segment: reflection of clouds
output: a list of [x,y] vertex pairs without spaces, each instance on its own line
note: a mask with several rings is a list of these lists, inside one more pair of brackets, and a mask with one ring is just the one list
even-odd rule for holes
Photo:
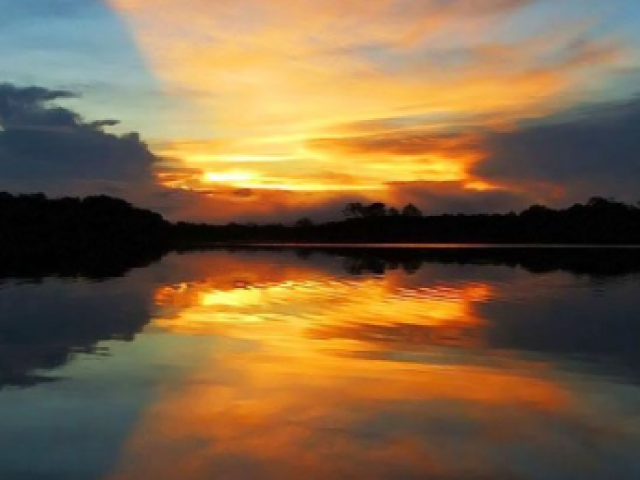
[[[414,288],[395,286],[385,278],[372,277],[360,279],[337,279],[299,280],[234,284],[222,289],[208,286],[206,282],[199,284],[181,284],[161,288],[155,296],[161,310],[154,326],[178,333],[183,329],[205,333],[211,329],[217,333],[234,332],[236,322],[265,322],[260,330],[268,330],[279,336],[288,336],[292,327],[308,336],[328,340],[333,337],[361,341],[371,345],[401,342],[419,347],[421,343],[439,342],[453,344],[465,338],[479,342],[483,322],[474,311],[473,304],[491,298],[491,288],[485,285],[472,284],[462,287],[437,286]],[[175,314],[163,321],[162,311],[169,311],[178,307]],[[252,334],[243,330],[242,335]]]
[[[409,372],[398,369],[377,372],[376,378],[360,361],[324,366],[324,370],[309,371],[305,364],[283,357],[275,359],[258,355],[238,364],[223,362],[224,368],[236,369],[237,378],[215,387],[203,385],[198,379],[211,378],[209,365],[195,375],[193,382],[174,392],[167,392],[145,417],[127,447],[124,467],[112,478],[123,479],[146,477],[203,479],[221,476],[231,478],[292,479],[304,476],[320,479],[356,478],[410,478],[431,475],[437,478],[471,478],[475,475],[486,477],[502,470],[500,464],[491,462],[491,454],[521,435],[518,430],[524,426],[535,430],[535,417],[567,407],[565,395],[550,383],[534,378],[506,377],[483,369],[457,368],[452,371],[426,368]],[[468,423],[474,424],[473,432],[466,436],[458,433]],[[153,451],[163,451],[151,462],[144,462],[145,455]]]
[[[25,356],[57,346],[65,353],[106,338],[130,339],[149,318],[149,289],[156,288],[152,325],[130,345],[112,349],[110,359],[82,361],[63,371],[70,381],[28,390],[2,391],[4,451],[11,452],[0,463],[7,478],[47,475],[63,478],[95,477],[116,480],[151,478],[160,480],[259,479],[331,479],[544,480],[551,478],[587,478],[597,480],[638,477],[637,448],[640,430],[637,420],[638,386],[594,374],[594,370],[567,370],[552,357],[522,352],[546,346],[535,333],[560,341],[550,347],[573,347],[572,353],[588,353],[584,332],[593,331],[608,353],[624,351],[612,340],[624,338],[626,347],[636,343],[637,277],[595,280],[559,272],[533,275],[520,268],[426,264],[412,275],[399,268],[380,275],[344,275],[341,260],[317,253],[302,261],[290,252],[214,252],[167,256],[161,265],[131,274],[128,279],[96,283],[47,281],[42,284],[0,287],[0,311],[12,309],[14,316],[0,319],[0,344],[14,328],[14,339],[22,338]],[[474,342],[449,345],[448,340],[459,327],[478,335]],[[496,327],[512,351],[492,351]],[[0,373],[6,350],[0,348]],[[29,449],[15,448],[29,440]]]
[[[494,293],[491,287],[476,283],[459,286],[438,283],[417,287],[403,286],[396,276],[343,278],[317,272],[311,278],[301,270],[288,279],[271,279],[269,266],[262,272],[259,262],[252,273],[256,280],[238,283],[237,271],[230,265],[207,281],[177,284],[160,288],[156,296],[158,307],[154,328],[174,334],[213,334],[233,342],[250,340],[251,349],[211,350],[178,385],[168,386],[137,427],[126,448],[122,466],[112,478],[120,480],[144,477],[202,479],[223,476],[231,478],[291,479],[303,476],[320,479],[357,478],[475,478],[489,478],[502,468],[492,461],[492,451],[520,434],[513,422],[535,429],[535,419],[543,415],[561,415],[573,401],[560,385],[546,378],[548,371],[543,368],[524,374],[517,361],[505,361],[501,368],[477,364],[460,349],[444,356],[434,351],[433,362],[379,361],[364,351],[388,350],[397,353],[427,347],[422,329],[438,332],[442,339],[465,328],[480,333],[485,321],[475,313],[475,303],[488,300]],[[473,424],[473,432],[460,437],[460,429]],[[163,451],[150,462],[144,460],[150,453]]]
[[0,288],[0,310],[8,312],[0,317],[0,389],[5,385],[29,386],[50,379],[42,371],[59,368],[71,361],[79,353],[104,353],[105,349],[98,343],[107,340],[132,341],[149,321],[147,292],[130,282],[125,290],[115,281],[102,282],[99,289],[71,282],[50,280],[34,285],[11,285],[7,288]]
[[[381,276],[331,273],[329,258],[320,256],[319,266],[280,254],[236,255],[218,252],[206,268],[204,255],[185,260],[200,273],[157,290],[154,330],[187,339],[194,333],[214,336],[210,349],[188,359],[193,368],[182,378],[164,383],[157,399],[134,429],[111,480],[239,478],[277,480],[305,477],[321,480],[349,478],[382,480],[400,478],[540,480],[550,471],[565,477],[604,478],[618,467],[606,462],[596,466],[593,452],[620,452],[620,443],[633,438],[621,428],[619,404],[599,402],[602,386],[568,379],[551,364],[524,359],[513,353],[488,351],[486,332],[493,318],[485,314],[488,305],[501,307],[512,291],[526,290],[527,301],[553,302],[576,279],[554,274],[544,280],[520,272],[502,271],[500,281],[482,281],[482,275],[454,266],[431,268],[430,264],[411,275],[399,268]],[[461,335],[471,342],[450,342]]]

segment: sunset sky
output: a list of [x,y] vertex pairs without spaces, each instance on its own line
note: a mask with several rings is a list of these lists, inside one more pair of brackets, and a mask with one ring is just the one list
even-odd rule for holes
[[293,0],[0,0],[0,190],[19,192],[44,191],[53,195],[103,193],[121,196],[176,219],[219,221],[289,221],[306,215],[319,220],[336,217],[347,201],[382,201],[399,206],[412,201],[428,213],[507,211],[535,203],[565,205],[597,194],[634,202],[640,199],[640,2],[631,0]]

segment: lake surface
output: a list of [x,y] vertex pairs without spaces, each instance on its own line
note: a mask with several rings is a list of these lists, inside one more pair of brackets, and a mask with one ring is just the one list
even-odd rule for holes
[[597,266],[563,259],[524,263],[510,258],[442,257],[399,252],[247,249],[173,254],[154,264],[112,279],[10,278],[0,279],[0,480],[261,479],[272,480],[394,479],[481,480],[640,479],[640,273],[599,258]]

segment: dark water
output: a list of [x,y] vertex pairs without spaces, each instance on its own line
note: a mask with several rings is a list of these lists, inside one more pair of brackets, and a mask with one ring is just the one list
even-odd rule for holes
[[386,479],[640,479],[640,275],[626,263],[602,259],[568,261],[566,257],[523,262],[510,258],[438,257],[413,253],[280,251],[247,251],[174,254],[147,268],[132,270],[123,278],[93,280],[61,278],[29,279],[6,278],[0,281],[0,480],[256,479],[281,480]]

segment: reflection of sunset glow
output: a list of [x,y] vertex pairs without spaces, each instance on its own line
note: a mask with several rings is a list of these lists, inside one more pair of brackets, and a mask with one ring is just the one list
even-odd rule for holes
[[[456,285],[443,283],[408,285],[409,275],[398,271],[386,276],[340,277],[314,270],[291,269],[286,262],[278,265],[220,255],[207,280],[164,286],[156,292],[157,316],[152,330],[177,335],[211,335],[215,340],[209,351],[194,361],[194,369],[176,384],[166,384],[133,433],[113,480],[190,478],[196,480],[229,476],[234,478],[293,479],[304,476],[320,480],[347,478],[387,479],[402,472],[420,478],[452,472],[489,475],[496,466],[477,446],[492,443],[498,445],[518,438],[525,418],[534,424],[537,415],[553,415],[567,409],[571,400],[564,390],[545,377],[546,369],[539,368],[523,376],[517,361],[504,359],[507,369],[477,364],[472,352],[482,348],[485,322],[478,312],[478,305],[496,295],[491,285],[475,283]],[[469,440],[455,439],[456,449],[449,448],[438,425],[462,420],[478,426]],[[505,410],[521,419],[518,424],[512,424]],[[164,452],[149,462],[144,459],[157,450]],[[175,445],[192,445],[185,450],[171,447]],[[411,361],[410,355],[425,355]],[[451,344],[456,348],[440,350]]]
[[[229,323],[228,328],[233,329],[233,323],[250,311],[252,322],[261,319],[267,323],[278,317],[283,321],[298,324],[303,320],[296,317],[299,309],[316,320],[305,326],[311,331],[321,331],[350,326],[357,330],[359,324],[370,326],[379,325],[397,325],[388,318],[400,318],[397,324],[440,328],[456,326],[474,329],[480,328],[482,322],[474,312],[472,303],[487,300],[491,295],[490,287],[482,285],[473,285],[460,289],[440,287],[411,289],[394,287],[380,278],[360,281],[288,281],[274,284],[264,283],[242,286],[228,290],[211,289],[204,285],[197,284],[188,286],[165,287],[157,293],[157,301],[161,306],[190,305],[178,317],[165,320],[157,319],[156,325],[174,333],[187,332],[197,329],[205,333],[210,325],[214,332],[219,331],[219,323]],[[208,314],[214,306],[214,315]]]

